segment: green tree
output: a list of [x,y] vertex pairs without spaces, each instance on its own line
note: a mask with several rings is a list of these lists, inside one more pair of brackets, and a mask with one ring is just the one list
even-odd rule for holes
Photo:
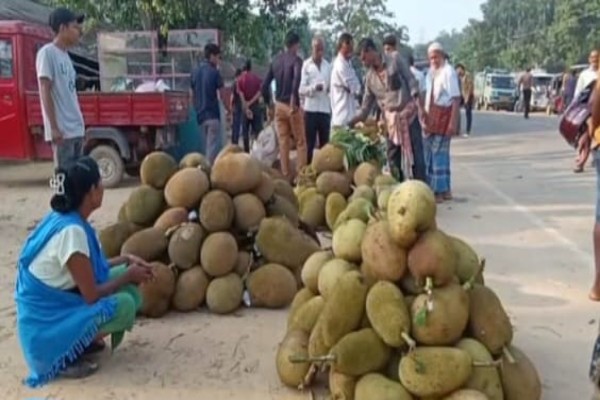
[[409,41],[408,30],[405,26],[399,26],[393,22],[394,14],[387,9],[386,0],[361,0],[349,1],[329,0],[325,1],[321,0],[311,0],[313,12],[312,19],[319,22],[319,26],[326,35],[329,35],[331,40],[336,40],[339,35],[345,32],[352,34],[356,40],[366,37],[370,37],[377,41],[381,41],[382,37],[388,34],[395,34],[398,39],[401,43],[406,43]]

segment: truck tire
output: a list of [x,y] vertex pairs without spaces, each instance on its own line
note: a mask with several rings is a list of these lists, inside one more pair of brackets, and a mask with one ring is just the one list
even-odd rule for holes
[[124,163],[119,153],[112,147],[108,145],[99,145],[90,151],[89,156],[95,160],[98,164],[104,188],[113,188],[119,185],[123,178],[125,168]]

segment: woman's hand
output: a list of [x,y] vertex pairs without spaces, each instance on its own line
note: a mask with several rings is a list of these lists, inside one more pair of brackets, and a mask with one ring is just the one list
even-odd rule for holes
[[139,284],[150,281],[154,278],[154,275],[151,268],[146,267],[138,264],[133,264],[128,267],[126,274],[129,281],[134,284]]
[[130,266],[133,265],[137,265],[135,264],[151,269],[152,265],[141,258],[135,255],[131,254],[127,254],[126,256],[127,262]]

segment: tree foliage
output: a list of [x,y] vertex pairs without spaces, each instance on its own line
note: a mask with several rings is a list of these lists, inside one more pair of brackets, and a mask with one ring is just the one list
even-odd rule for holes
[[482,6],[483,20],[473,20],[461,31],[443,32],[438,39],[445,45],[454,57],[474,69],[481,69],[487,67],[519,68],[532,67],[539,67],[551,70],[559,70],[569,65],[585,61],[590,50],[600,45],[600,0],[487,0]]
[[400,26],[393,22],[395,15],[387,9],[386,0],[311,0],[313,12],[312,19],[319,22],[317,27],[327,38],[332,43],[336,41],[340,34],[346,32],[352,34],[356,41],[366,37],[379,41],[387,34],[395,34],[401,44],[405,44],[409,41],[408,30],[406,26]]
[[263,61],[282,48],[285,32],[290,29],[296,29],[303,39],[303,47],[309,46],[310,37],[309,20],[306,14],[295,17],[291,15],[299,0],[257,0],[253,3],[249,0],[70,0],[43,0],[50,5],[64,5],[85,12],[88,17],[88,24],[92,26],[100,22],[117,30],[159,30],[163,35],[174,29],[187,29],[208,28],[221,30],[226,49],[232,49],[237,54]]

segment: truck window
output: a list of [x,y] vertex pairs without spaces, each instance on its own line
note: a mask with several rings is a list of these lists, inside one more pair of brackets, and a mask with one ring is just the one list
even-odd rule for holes
[[510,77],[503,77],[497,76],[499,77],[492,77],[492,85],[494,88],[503,89],[513,89],[514,87],[514,82],[512,78]]
[[0,39],[0,78],[8,79],[13,77],[13,60],[12,41],[9,39]]

